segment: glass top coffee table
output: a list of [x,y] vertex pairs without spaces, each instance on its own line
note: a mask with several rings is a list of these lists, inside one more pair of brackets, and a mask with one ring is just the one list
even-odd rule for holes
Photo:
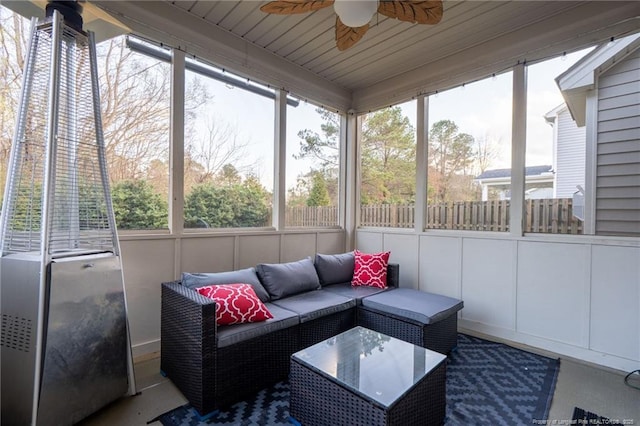
[[345,332],[293,354],[291,358],[290,385],[290,411],[292,423],[300,423],[304,425],[426,425],[443,423],[445,412],[445,394],[446,356],[413,344],[361,327],[356,327]]

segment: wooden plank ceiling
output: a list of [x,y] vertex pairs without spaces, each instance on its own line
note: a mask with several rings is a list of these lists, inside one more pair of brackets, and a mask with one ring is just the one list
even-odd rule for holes
[[339,51],[335,44],[335,14],[332,6],[310,13],[285,16],[265,14],[259,9],[267,1],[237,0],[152,0],[134,1],[90,0],[138,35],[173,46],[242,76],[339,110],[361,112],[404,101],[419,94],[430,93],[500,72],[519,63],[528,63],[593,45],[640,30],[640,1],[611,1],[475,0],[459,1],[445,0],[442,20],[436,25],[411,24],[376,14],[372,19],[369,30],[359,42],[345,51]]
[[504,1],[445,1],[443,19],[437,25],[423,25],[406,23],[378,14],[374,16],[371,27],[363,39],[350,49],[340,52],[335,46],[335,15],[332,6],[311,13],[285,16],[264,14],[259,8],[265,2],[255,1],[222,1],[200,0],[196,1],[168,1],[171,5],[208,22],[340,86],[353,91],[371,86],[385,80],[469,49],[580,6],[585,2],[553,1],[512,2]]

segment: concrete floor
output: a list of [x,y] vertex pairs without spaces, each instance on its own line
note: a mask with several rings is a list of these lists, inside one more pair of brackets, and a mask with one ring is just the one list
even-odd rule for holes
[[[594,367],[575,360],[561,359],[559,375],[550,411],[549,418],[558,420],[571,419],[574,406],[596,413],[601,416],[609,418],[613,424],[615,419],[621,424],[640,425],[640,390],[631,388],[624,383],[625,373]],[[630,379],[630,383],[640,387],[640,374],[634,374]]]
[[[561,358],[560,370],[547,424],[552,425],[570,424],[574,406],[593,412],[628,425],[640,425],[640,390],[634,389],[624,384],[625,373],[608,369],[604,369],[575,360]],[[86,419],[80,424],[95,426],[105,426],[124,425],[129,426],[146,425],[148,421],[163,413],[186,403],[185,399],[170,381],[159,374],[159,358],[156,357],[136,362],[135,368],[138,396],[123,398]],[[640,375],[633,374],[632,383],[640,387]],[[159,426],[160,422],[154,422],[151,426]],[[558,357],[548,353],[542,353],[548,356]]]
[[[147,425],[148,421],[176,407],[186,404],[187,401],[170,380],[160,375],[160,360],[158,356],[136,362],[134,367],[136,379],[136,387],[139,393],[135,396],[122,398],[81,422],[80,425],[103,426],[128,426]],[[161,426],[160,422],[152,422],[152,426]]]

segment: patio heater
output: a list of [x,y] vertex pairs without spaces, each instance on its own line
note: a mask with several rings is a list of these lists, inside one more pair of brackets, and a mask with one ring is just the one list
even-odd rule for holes
[[50,1],[46,7],[46,19],[33,19],[30,39],[0,221],[1,373],[1,423],[9,425],[60,425],[76,423],[119,397],[135,394],[135,388],[120,253],[109,189],[101,120],[94,33],[82,31],[81,5],[74,1]]

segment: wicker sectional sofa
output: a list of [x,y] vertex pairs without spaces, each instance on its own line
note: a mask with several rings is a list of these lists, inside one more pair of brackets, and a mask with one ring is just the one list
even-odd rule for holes
[[[283,264],[261,265],[244,270],[212,274],[183,274],[181,280],[162,284],[161,317],[161,370],[178,388],[189,402],[203,417],[219,408],[228,406],[257,391],[287,378],[292,353],[359,325],[359,316],[366,311],[368,320],[366,326],[375,329],[377,324],[384,325],[382,332],[394,332],[395,336],[429,348],[423,340],[425,328],[431,329],[428,338],[437,345],[432,349],[447,353],[455,344],[457,314],[463,303],[452,299],[445,308],[444,320],[427,324],[407,313],[396,309],[392,302],[386,312],[378,306],[385,294],[398,290],[399,274],[399,264],[389,264],[387,270],[387,289],[350,286],[349,267],[353,272],[352,252],[338,255],[316,255],[315,262],[308,259]],[[264,322],[218,326],[215,321],[216,302],[199,294],[195,289],[201,285],[245,282],[253,285],[256,293],[263,301],[274,317]],[[378,294],[378,305],[367,309],[363,302]],[[413,290],[420,298],[428,294]],[[390,329],[386,323],[394,323]]]

